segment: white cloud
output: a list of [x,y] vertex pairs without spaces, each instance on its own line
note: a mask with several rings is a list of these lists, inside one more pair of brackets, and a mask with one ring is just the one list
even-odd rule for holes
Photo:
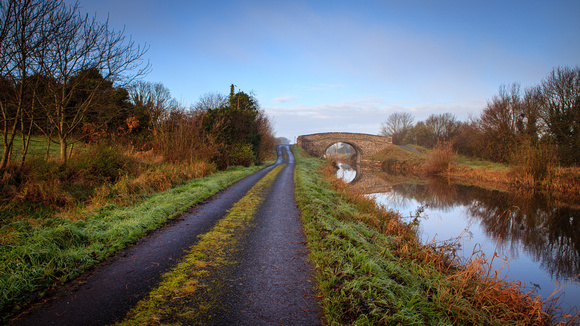
[[300,135],[323,132],[333,132],[337,131],[375,134],[379,133],[381,123],[385,121],[389,114],[397,112],[411,112],[415,118],[415,122],[423,121],[431,114],[453,113],[460,121],[466,121],[470,113],[477,115],[485,105],[485,100],[472,100],[426,103],[412,105],[406,104],[387,104],[383,98],[366,98],[358,100],[345,101],[334,104],[326,104],[315,106],[305,106],[283,107],[277,106],[265,107],[267,114],[273,117],[276,122],[277,135],[293,139]]
[[297,96],[289,95],[285,96],[278,97],[273,99],[274,102],[281,103],[285,103],[291,101],[292,101],[298,98]]

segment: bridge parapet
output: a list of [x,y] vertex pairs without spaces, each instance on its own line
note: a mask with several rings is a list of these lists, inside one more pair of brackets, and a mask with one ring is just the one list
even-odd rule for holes
[[360,163],[360,161],[376,154],[380,151],[392,145],[392,138],[367,134],[357,133],[332,132],[330,133],[321,133],[299,136],[297,140],[297,145],[305,150],[310,155],[318,157],[324,157],[327,149],[332,145],[340,142],[351,145],[355,150],[357,154],[357,163]]

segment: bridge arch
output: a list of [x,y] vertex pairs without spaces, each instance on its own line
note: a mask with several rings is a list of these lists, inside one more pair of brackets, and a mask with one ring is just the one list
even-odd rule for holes
[[310,155],[318,157],[323,157],[329,147],[334,144],[341,142],[351,145],[356,150],[356,161],[359,163],[366,158],[376,154],[380,151],[392,145],[392,138],[367,134],[357,133],[331,132],[329,133],[321,133],[299,136],[297,140],[297,145],[305,150]]
[[[357,153],[361,151],[361,149],[357,147],[357,144],[353,144],[352,142],[336,142],[330,144],[325,151],[326,154],[328,154],[329,149],[331,149],[334,145],[341,144],[348,145],[346,146],[350,147]],[[352,152],[349,153],[352,154]]]

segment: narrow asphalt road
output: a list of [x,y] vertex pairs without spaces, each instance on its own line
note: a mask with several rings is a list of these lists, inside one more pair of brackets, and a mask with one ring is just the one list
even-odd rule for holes
[[256,222],[241,253],[240,263],[234,267],[233,276],[228,281],[230,290],[222,299],[223,312],[210,323],[214,325],[320,325],[320,313],[315,296],[315,287],[308,259],[304,236],[294,195],[294,160],[289,146],[279,146],[277,150],[278,158],[275,165],[249,176],[209,199],[206,203],[197,206],[141,240],[135,245],[95,268],[91,272],[68,285],[55,298],[36,307],[16,321],[14,325],[109,325],[122,320],[130,309],[158,283],[162,274],[175,266],[189,248],[197,242],[200,235],[208,232],[249,189],[275,166],[283,163],[287,164],[277,177],[255,218]]
[[310,326],[321,325],[319,310],[315,295],[315,285],[305,243],[305,238],[300,220],[300,213],[295,202],[294,187],[294,172],[295,162],[289,147],[285,145],[283,149],[287,154],[286,165],[278,175],[255,218],[255,226],[249,232],[246,245],[239,259],[242,263],[235,267],[233,276],[229,278],[225,287],[232,290],[223,295],[222,308],[223,313],[218,315],[214,325],[306,325]]

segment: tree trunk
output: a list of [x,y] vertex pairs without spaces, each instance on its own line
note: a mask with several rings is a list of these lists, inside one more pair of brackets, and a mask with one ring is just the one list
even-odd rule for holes
[[67,152],[68,143],[66,138],[62,137],[60,137],[60,156],[61,164],[66,166],[68,157]]
[[[0,163],[0,172],[3,172],[7,167],[10,156],[12,150],[15,137],[16,133],[18,119],[15,119],[12,128],[10,135],[8,132],[8,129],[6,125],[5,126],[3,134],[4,146],[4,151],[2,156],[2,160]],[[20,106],[15,115],[18,116],[20,112]]]
[[6,144],[5,142],[4,147],[4,151],[2,156],[2,160],[0,164],[0,173],[4,171],[6,168],[7,167],[10,156],[10,153],[12,149],[12,144]]

